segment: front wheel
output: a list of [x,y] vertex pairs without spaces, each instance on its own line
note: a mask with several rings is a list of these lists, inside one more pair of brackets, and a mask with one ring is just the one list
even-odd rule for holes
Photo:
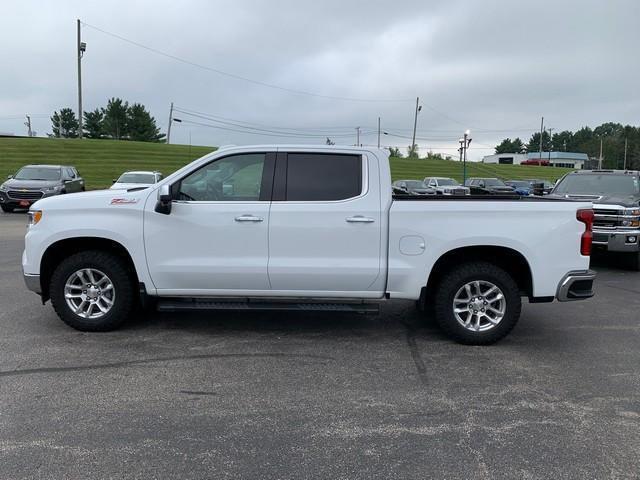
[[634,271],[640,271],[640,252],[633,252],[635,253],[631,253],[627,254],[628,260],[627,265],[628,263],[629,268]]
[[66,258],[57,266],[50,280],[50,295],[53,306],[59,317],[69,326],[82,331],[108,331],[118,328],[128,317],[134,305],[134,283],[124,261],[119,257],[103,251],[84,251]]
[[486,345],[496,342],[508,334],[514,327],[519,319],[521,308],[521,300],[517,284],[506,271],[488,262],[470,262],[455,267],[442,278],[435,295],[435,306],[436,320],[445,333],[460,343],[474,345]]

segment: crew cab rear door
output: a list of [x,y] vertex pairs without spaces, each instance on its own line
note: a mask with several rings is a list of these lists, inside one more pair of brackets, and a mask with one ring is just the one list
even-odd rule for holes
[[243,152],[222,156],[200,166],[171,184],[175,195],[169,215],[154,211],[156,194],[152,194],[145,207],[144,236],[149,273],[159,294],[181,296],[259,294],[270,289],[267,275],[269,211],[276,152]]
[[269,228],[269,278],[272,290],[296,296],[325,297],[354,295],[365,297],[376,297],[382,295],[385,280],[381,272],[381,237],[382,231],[379,177],[376,160],[361,153],[287,150],[278,153]]

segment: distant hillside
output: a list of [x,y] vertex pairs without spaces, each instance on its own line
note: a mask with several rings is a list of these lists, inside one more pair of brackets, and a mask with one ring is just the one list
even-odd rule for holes
[[[35,163],[69,164],[76,166],[85,178],[89,189],[108,187],[113,179],[118,177],[124,170],[158,170],[167,175],[195,159],[214,150],[215,147],[194,146],[109,140],[28,138],[16,138],[6,137],[0,139],[0,180],[14,173],[24,164]],[[447,176],[462,180],[462,166],[458,161],[435,160],[415,160],[392,158],[391,163],[392,175],[394,179],[423,178],[427,176]],[[490,165],[468,162],[467,167],[468,176],[482,176],[499,177],[505,179],[540,178],[553,180],[564,174],[568,169],[532,166]]]

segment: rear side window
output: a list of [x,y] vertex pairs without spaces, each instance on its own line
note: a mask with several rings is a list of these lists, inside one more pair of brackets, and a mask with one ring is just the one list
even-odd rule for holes
[[286,201],[329,201],[342,200],[358,196],[362,190],[362,157],[358,155],[305,153],[288,153],[287,166]]

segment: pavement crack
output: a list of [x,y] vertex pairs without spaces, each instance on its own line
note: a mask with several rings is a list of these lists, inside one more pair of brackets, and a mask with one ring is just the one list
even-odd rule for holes
[[291,358],[304,358],[318,360],[334,360],[332,357],[308,354],[300,354],[280,353],[276,352],[274,353],[231,353],[203,354],[180,356],[170,356],[117,362],[98,364],[61,367],[48,367],[24,369],[18,369],[6,371],[0,371],[0,377],[23,376],[27,375],[71,372],[112,369],[141,365],[175,361],[185,361],[205,359],[248,358],[282,358],[286,359]]

